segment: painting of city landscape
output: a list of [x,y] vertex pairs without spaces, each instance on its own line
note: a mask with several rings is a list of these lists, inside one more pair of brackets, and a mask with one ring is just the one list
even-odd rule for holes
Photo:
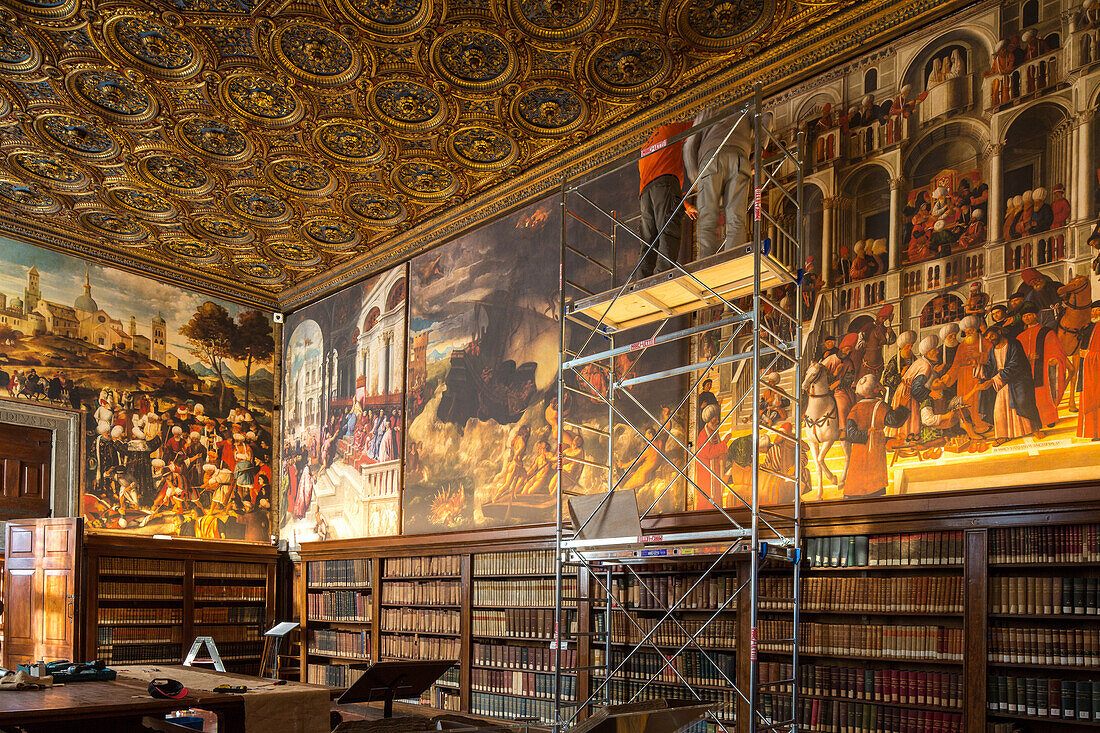
[[399,266],[288,315],[284,327],[282,491],[280,536],[296,547],[300,542],[395,534],[399,532],[406,332],[406,266]]
[[[983,4],[797,87],[766,103],[781,137],[806,132],[810,149],[803,220],[809,257],[804,290],[803,439],[807,447],[801,491],[804,499],[829,501],[1100,478],[1100,320],[1098,194],[1100,190],[1100,128],[1094,120],[1100,76],[1100,13],[1095,6],[1030,1],[1000,5]],[[750,480],[734,447],[747,433],[748,404],[721,424],[711,465],[722,471],[732,493],[747,494]],[[758,409],[769,426],[789,426],[795,415],[782,390],[793,385],[793,372],[771,374]],[[711,394],[697,397],[729,407],[752,381],[726,368],[716,373]],[[790,501],[794,491],[763,487],[765,502]],[[774,199],[770,208],[781,221],[794,222],[792,209]],[[779,231],[766,232],[782,245]]]
[[273,333],[269,315],[72,257],[4,239],[0,245],[0,397],[84,411],[86,468],[82,484],[82,513],[90,530],[266,542],[271,538],[272,475]]

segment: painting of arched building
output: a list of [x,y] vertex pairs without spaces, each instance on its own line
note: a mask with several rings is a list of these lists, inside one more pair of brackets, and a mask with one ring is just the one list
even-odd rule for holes
[[401,477],[400,466],[404,427],[403,407],[406,328],[406,269],[399,266],[288,315],[286,322],[284,436],[282,478],[285,490],[282,530],[292,544],[314,540],[388,535],[399,531]]
[[[1094,120],[1100,97],[1100,10],[1075,3],[985,3],[782,92],[764,102],[780,139],[805,133],[808,162],[803,223],[811,285],[804,307],[804,371],[817,362],[829,371],[840,429],[856,440],[868,427],[847,421],[849,409],[862,399],[880,400],[889,418],[872,427],[885,433],[884,480],[847,477],[846,436],[809,464],[813,484],[802,488],[812,500],[1041,483],[1053,464],[1065,479],[1100,477],[1100,378],[1089,360],[1100,359],[1100,337],[1093,341],[1091,303],[1100,296],[1100,230],[1097,226],[1100,135]],[[730,403],[747,381],[735,374],[720,380]],[[777,199],[769,202],[782,223],[790,205]],[[783,235],[774,229],[767,232],[783,253]],[[742,432],[736,415],[726,437]],[[780,175],[794,176],[794,169],[784,164]]]

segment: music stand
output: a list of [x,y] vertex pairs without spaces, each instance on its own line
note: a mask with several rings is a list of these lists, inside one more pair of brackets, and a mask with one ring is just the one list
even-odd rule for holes
[[427,689],[452,667],[458,664],[458,660],[402,660],[377,662],[372,664],[362,663],[350,664],[349,668],[365,670],[363,675],[346,690],[337,701],[338,704],[381,701],[384,703],[383,714],[385,718],[391,718],[394,698],[405,698],[418,696]]
[[672,700],[659,698],[648,701],[607,706],[596,710],[590,717],[570,729],[565,733],[672,733],[685,730],[689,726],[703,719],[705,715],[721,707],[718,703],[693,700]]

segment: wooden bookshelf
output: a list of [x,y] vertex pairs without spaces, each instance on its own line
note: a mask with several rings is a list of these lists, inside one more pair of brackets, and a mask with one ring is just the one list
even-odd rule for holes
[[86,573],[79,647],[85,659],[102,659],[111,664],[145,663],[178,665],[197,635],[213,636],[228,671],[257,674],[263,645],[262,634],[273,622],[276,550],[271,547],[209,541],[87,534],[83,548]]
[[[806,504],[805,538],[838,538],[836,565],[804,557],[802,622],[823,627],[900,627],[949,630],[955,643],[951,658],[902,657],[859,650],[846,653],[830,648],[802,654],[802,671],[848,669],[871,675],[910,674],[914,680],[941,679],[935,696],[875,696],[873,685],[863,698],[847,696],[847,686],[818,691],[805,679],[799,681],[802,699],[862,725],[866,721],[903,728],[987,733],[987,724],[1014,724],[1024,733],[1099,728],[1100,722],[1035,715],[988,706],[989,680],[1004,676],[1074,681],[1100,680],[1100,667],[1089,662],[1056,665],[991,661],[991,632],[994,628],[1100,630],[1100,614],[1088,614],[1089,584],[1085,582],[1085,613],[1005,612],[995,609],[994,586],[1004,578],[1100,578],[1100,564],[1090,556],[1022,554],[1009,556],[1000,551],[1005,530],[1013,530],[1012,547],[1026,548],[1059,527],[1100,524],[1100,487],[1069,485],[1034,490],[1022,488]],[[410,576],[390,577],[381,571],[385,559],[457,555],[462,558],[459,572],[431,572],[423,566],[417,582],[459,580],[464,590],[459,600],[461,652],[456,684],[447,683],[462,712],[495,717],[519,714],[511,690],[532,682],[524,673],[553,674],[538,668],[538,650],[549,650],[553,627],[544,629],[545,638],[479,633],[473,629],[476,613],[518,609],[549,610],[554,604],[520,595],[502,599],[496,595],[553,578],[553,565],[531,568],[517,565],[524,553],[542,550],[552,558],[552,528],[544,526],[306,544],[302,559],[363,558],[371,560],[376,589],[388,581],[408,581]],[[702,643],[708,651],[733,655],[737,679],[747,674],[750,629],[747,598],[740,597],[722,615],[732,632],[728,643]],[[582,572],[577,578],[577,628],[593,629],[607,613],[597,580]],[[895,560],[887,549],[884,563],[873,562],[870,541],[865,563],[849,563],[847,538],[859,535],[899,546]],[[712,514],[702,512],[660,517],[653,531],[718,526]],[[791,619],[785,591],[763,592],[761,597],[772,604],[761,611],[759,623]],[[581,634],[573,650],[582,669],[608,648],[601,637]],[[634,568],[640,578],[691,577],[691,567],[654,564]],[[641,679],[612,679],[606,697],[623,700],[646,685]],[[578,699],[584,699],[603,682],[601,677],[583,669],[574,674]],[[649,683],[645,695],[683,697],[685,689],[671,679]],[[675,614],[682,623],[708,615],[718,606],[708,601]],[[732,563],[723,573],[739,585],[748,580],[745,563]],[[664,613],[658,608],[638,608],[637,617],[657,619]],[[724,695],[722,688],[698,676],[700,689]],[[762,650],[762,676],[779,658]],[[383,602],[375,590],[374,611],[401,606]],[[371,626],[372,654],[378,651],[379,628]],[[654,647],[669,654],[680,645],[657,642]],[[744,730],[744,704],[737,708],[738,730]],[[306,628],[338,625],[306,620]],[[505,676],[487,677],[479,673],[503,672]],[[614,642],[610,648],[626,649],[626,643]]]

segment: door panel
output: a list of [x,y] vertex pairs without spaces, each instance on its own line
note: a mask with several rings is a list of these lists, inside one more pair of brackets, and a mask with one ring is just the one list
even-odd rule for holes
[[0,423],[0,519],[40,517],[48,516],[50,509],[51,472],[53,453],[53,434],[51,430]]
[[5,560],[5,630],[4,667],[13,668],[16,663],[41,659],[75,659],[75,622],[78,587],[78,566],[82,521],[74,518],[45,519],[12,521],[7,524],[7,548]]

